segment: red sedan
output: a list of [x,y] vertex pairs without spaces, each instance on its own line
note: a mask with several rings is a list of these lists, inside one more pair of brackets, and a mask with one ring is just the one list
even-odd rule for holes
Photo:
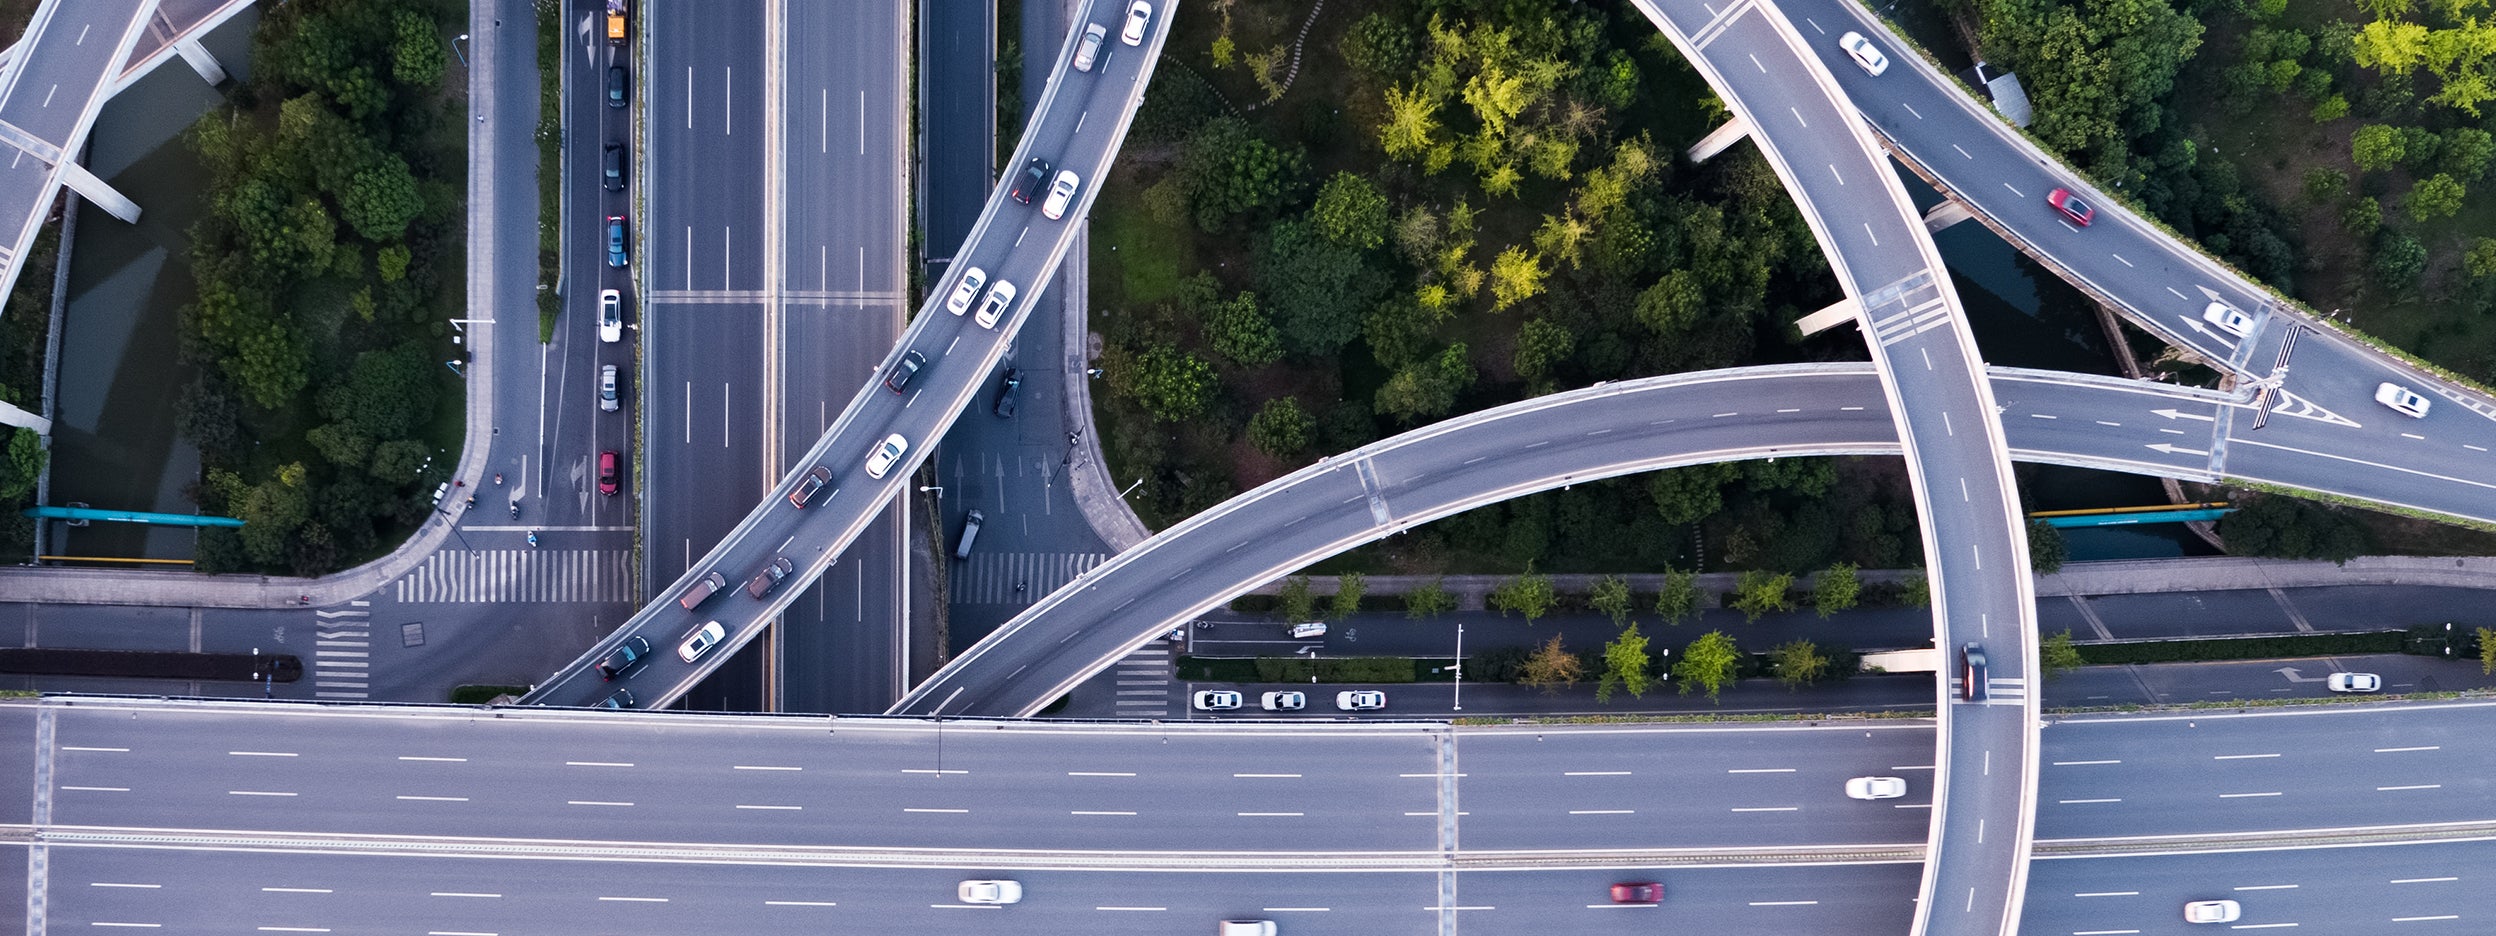
[[1622,904],[1659,904],[1663,897],[1663,889],[1661,884],[1656,882],[1633,882],[1613,884],[1610,891],[1612,902]]
[[619,490],[619,460],[618,453],[614,451],[602,451],[598,461],[598,492],[603,495],[616,495]]
[[2093,218],[2094,209],[2065,188],[2055,188],[2048,194],[2047,201],[2065,217],[2077,226],[2084,227],[2088,226]]

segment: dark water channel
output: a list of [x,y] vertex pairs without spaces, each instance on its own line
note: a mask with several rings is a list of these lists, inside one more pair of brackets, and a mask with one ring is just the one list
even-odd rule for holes
[[[202,213],[200,164],[180,139],[184,130],[223,101],[222,94],[176,57],[104,104],[90,137],[88,169],[141,207],[140,221],[130,225],[79,199],[75,232],[63,255],[68,271],[50,474],[50,504],[185,514],[198,512],[188,493],[202,473],[198,451],[175,432],[174,405],[197,371],[179,359],[178,311],[194,297],[185,232]],[[100,522],[84,528],[53,521],[46,548],[55,555],[188,560],[196,539],[191,528]],[[248,74],[250,35],[260,18],[258,6],[246,8],[203,40],[234,82]]]

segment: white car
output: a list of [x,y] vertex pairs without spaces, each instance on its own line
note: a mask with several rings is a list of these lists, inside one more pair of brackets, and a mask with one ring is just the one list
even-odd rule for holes
[[620,407],[618,387],[618,365],[609,364],[601,366],[600,391],[600,411],[611,412],[617,411]]
[[2379,674],[2346,672],[2338,672],[2327,675],[2327,687],[2330,691],[2345,693],[2371,693],[2380,691],[2382,684]]
[[2234,900],[2222,899],[2187,902],[2183,909],[2184,920],[2189,923],[2226,923],[2238,920],[2241,914],[2240,904]]
[[600,290],[599,297],[600,310],[599,331],[601,342],[614,343],[620,341],[622,334],[620,290],[612,289]]
[[2414,418],[2423,418],[2430,409],[2430,400],[2396,383],[2385,382],[2380,384],[2374,396],[2376,401],[2396,411]]
[[978,324],[984,328],[993,328],[1010,307],[1017,291],[1015,286],[1010,281],[999,280],[989,291],[978,312],[975,317]]
[[1080,180],[1078,175],[1070,170],[1061,170],[1057,174],[1043,203],[1042,212],[1045,218],[1052,220],[1061,219],[1070,205],[1072,198],[1079,188]]
[[1208,711],[1221,711],[1239,709],[1243,703],[1243,695],[1237,691],[1223,690],[1201,690],[1193,694],[1192,702],[1194,709]]
[[2214,301],[2207,305],[2203,314],[2203,319],[2225,332],[2238,338],[2248,337],[2253,325],[2252,317],[2224,303]]
[[966,312],[986,280],[986,275],[982,269],[977,267],[971,267],[964,271],[955,289],[948,298],[946,306],[950,313],[960,315]]
[[1339,710],[1346,711],[1361,711],[1382,709],[1386,707],[1386,697],[1382,690],[1348,690],[1337,693],[1336,703]]
[[1852,59],[1870,75],[1879,77],[1889,66],[1885,55],[1867,39],[1858,32],[1849,31],[1841,37],[1839,45]]
[[897,433],[891,435],[872,452],[866,463],[866,470],[871,478],[881,479],[908,449],[909,443],[906,437]]
[[957,894],[959,901],[965,904],[988,905],[1002,905],[1018,903],[1022,896],[1022,889],[1019,882],[1011,880],[966,880],[959,884]]
[[1906,784],[1902,778],[1890,777],[1857,777],[1847,781],[1844,788],[1847,797],[1860,800],[1876,800],[1902,797],[1906,791]]
[[1306,698],[1304,693],[1297,691],[1269,691],[1261,695],[1261,707],[1267,711],[1297,711],[1305,708]]
[[1130,5],[1121,34],[1122,43],[1132,46],[1140,45],[1147,30],[1152,13],[1152,8],[1148,0],[1136,0]]
[[725,629],[719,621],[709,621],[690,632],[681,640],[678,652],[681,660],[688,663],[694,662],[724,639]]

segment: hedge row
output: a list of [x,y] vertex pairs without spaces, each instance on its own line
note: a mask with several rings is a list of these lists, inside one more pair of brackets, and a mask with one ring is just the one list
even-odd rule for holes
[[2404,652],[2405,633],[2397,631],[2266,637],[2209,639],[2081,645],[2077,649],[2087,664],[2111,664],[2311,657],[2337,655],[2395,653]]

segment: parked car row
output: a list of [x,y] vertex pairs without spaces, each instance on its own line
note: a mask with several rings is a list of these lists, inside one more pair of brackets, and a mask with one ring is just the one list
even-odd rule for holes
[[[1240,709],[1245,702],[1242,693],[1232,690],[1198,690],[1192,696],[1192,708],[1203,711],[1226,711]],[[1336,707],[1342,711],[1365,711],[1382,710],[1387,706],[1385,693],[1379,690],[1346,690],[1336,693]],[[1259,705],[1266,711],[1298,711],[1306,708],[1306,694],[1299,691],[1270,691],[1262,694]]]

